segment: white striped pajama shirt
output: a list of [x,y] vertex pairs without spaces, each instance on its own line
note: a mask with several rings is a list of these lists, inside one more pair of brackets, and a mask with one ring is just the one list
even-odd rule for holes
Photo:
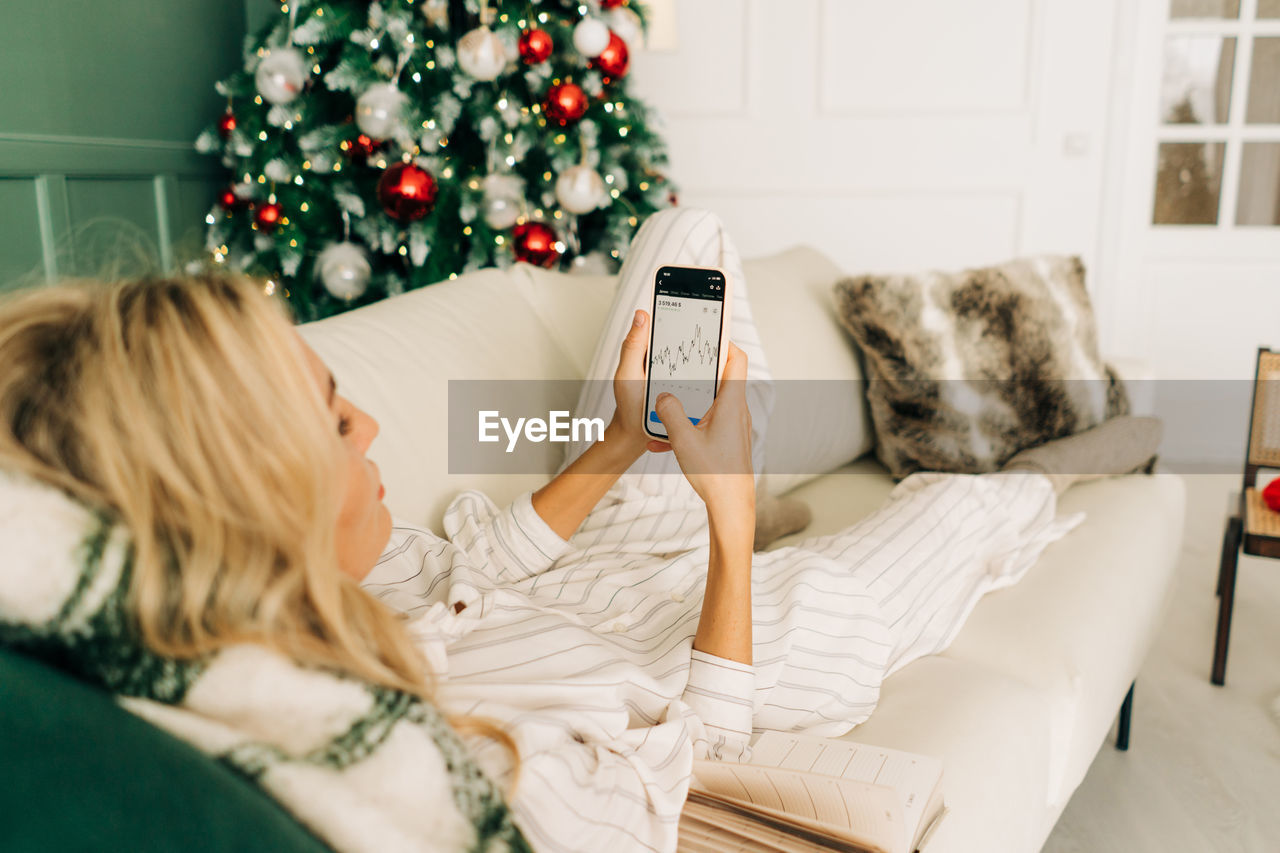
[[[672,851],[694,757],[741,758],[753,729],[781,729],[838,737],[871,714],[884,676],[912,660],[945,649],[985,591],[1017,581],[1044,548],[1081,519],[1055,520],[1055,498],[1047,478],[1027,473],[973,476],[917,474],[898,484],[885,508],[845,530],[752,557],[754,665],[749,666],[693,651],[709,554],[705,508],[669,454],[645,454],[615,485],[566,543],[536,514],[528,491],[503,510],[477,490],[460,493],[444,516],[446,540],[422,528],[397,522],[390,545],[364,586],[388,604],[410,615],[412,631],[439,677],[435,699],[449,713],[489,717],[505,725],[519,747],[521,774],[510,799],[517,822],[539,853]],[[755,465],[758,473],[773,394],[736,251],[714,214],[681,208],[656,214],[640,229],[619,279],[619,290],[588,375],[575,416],[610,418],[615,407],[609,382],[634,309],[647,306],[649,276],[658,262],[722,268],[735,278],[731,339],[748,354]],[[473,737],[478,759],[498,778],[509,778],[511,765],[503,750]],[[565,465],[586,448],[569,445]]]

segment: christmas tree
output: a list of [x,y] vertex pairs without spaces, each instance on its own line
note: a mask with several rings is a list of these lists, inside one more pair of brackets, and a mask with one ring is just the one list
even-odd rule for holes
[[300,320],[322,317],[479,268],[522,261],[564,269],[592,258],[607,270],[617,269],[637,228],[649,214],[674,202],[673,189],[662,173],[667,154],[644,103],[627,94],[627,70],[644,30],[644,10],[636,0],[318,0],[282,2],[279,15],[246,41],[244,68],[217,85],[228,102],[227,112],[196,141],[198,150],[219,154],[233,177],[206,218],[211,261],[265,277],[267,290],[287,296]]

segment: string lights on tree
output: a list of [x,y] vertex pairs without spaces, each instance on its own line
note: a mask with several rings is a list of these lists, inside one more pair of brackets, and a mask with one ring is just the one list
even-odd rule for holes
[[220,156],[233,175],[206,218],[211,261],[261,276],[292,302],[299,319],[314,319],[479,268],[522,261],[561,270],[581,265],[616,270],[643,218],[674,201],[674,188],[665,177],[666,151],[646,105],[627,92],[629,67],[645,28],[641,0],[291,0],[249,42],[242,69],[217,85],[228,107],[196,142],[199,150]]

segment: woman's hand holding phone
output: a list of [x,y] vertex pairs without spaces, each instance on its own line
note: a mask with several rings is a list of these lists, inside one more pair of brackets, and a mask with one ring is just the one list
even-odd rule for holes
[[646,355],[649,337],[649,313],[641,309],[636,311],[631,328],[624,339],[613,383],[616,406],[614,414],[605,434],[605,443],[614,445],[637,458],[646,451],[663,452],[672,449],[669,444],[652,438],[644,430],[643,421],[635,415],[643,412],[645,401]]
[[704,417],[695,425],[689,420],[679,399],[668,393],[658,395],[655,411],[668,432],[671,447],[683,472],[696,492],[706,504],[710,516],[719,516],[725,521],[746,518],[754,522],[755,491],[753,466],[751,456],[751,416],[746,402],[747,354],[730,342],[720,391]]

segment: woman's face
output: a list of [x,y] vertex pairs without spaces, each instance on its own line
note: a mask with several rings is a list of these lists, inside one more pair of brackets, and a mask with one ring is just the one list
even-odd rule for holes
[[377,466],[365,456],[378,431],[378,424],[372,417],[338,394],[333,376],[316,353],[299,338],[311,372],[332,416],[332,427],[342,438],[342,454],[338,461],[342,475],[342,500],[335,533],[339,564],[344,572],[358,580],[363,579],[372,569],[388,542],[391,530],[390,513],[381,501],[385,493]]

